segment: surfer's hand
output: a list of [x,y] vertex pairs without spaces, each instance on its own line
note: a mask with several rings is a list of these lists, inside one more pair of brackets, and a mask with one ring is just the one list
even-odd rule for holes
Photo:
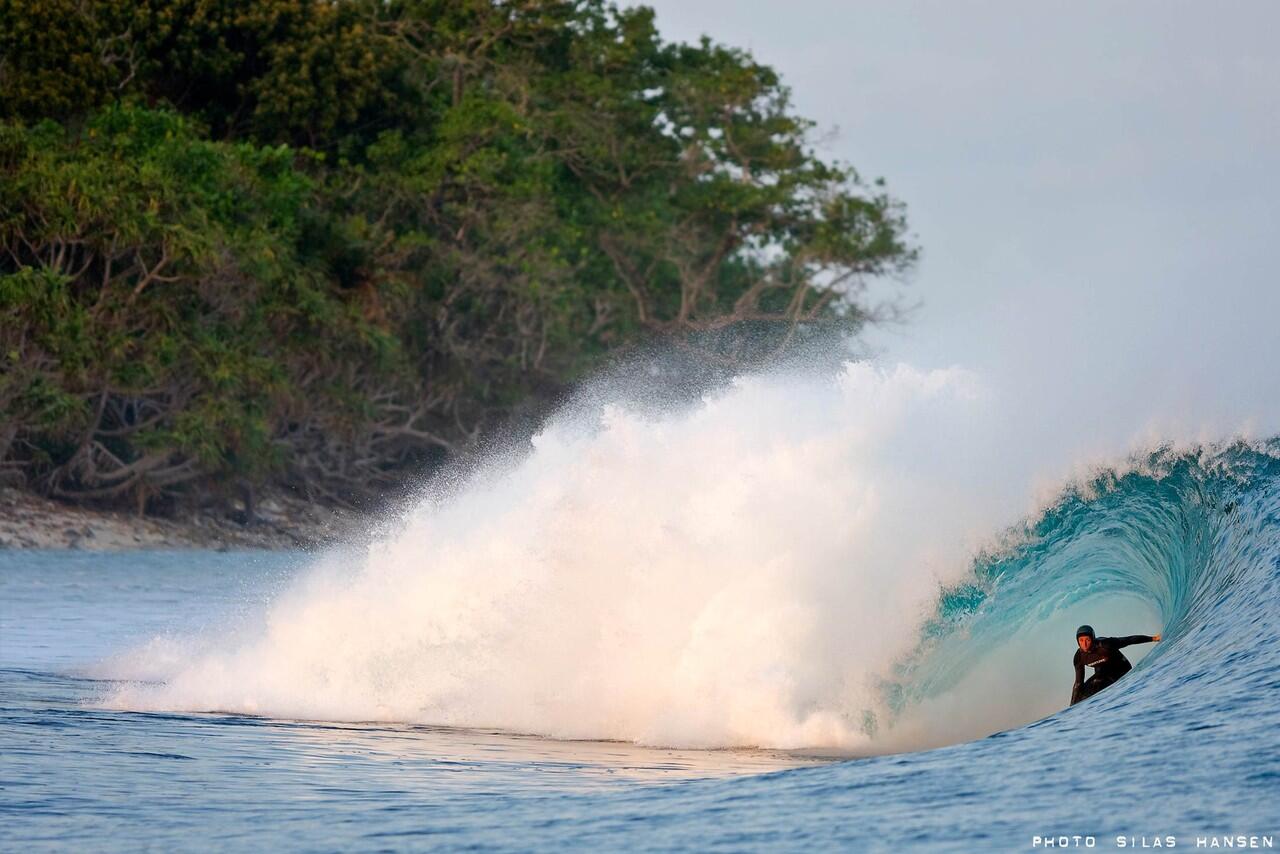
[[1152,642],[1158,642],[1162,639],[1160,634],[1156,634],[1152,636]]

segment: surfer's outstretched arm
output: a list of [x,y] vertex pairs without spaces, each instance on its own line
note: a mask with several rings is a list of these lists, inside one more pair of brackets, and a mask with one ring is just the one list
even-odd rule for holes
[[1158,642],[1161,636],[1158,634],[1153,636],[1141,635],[1137,635],[1114,638],[1113,645],[1118,648],[1141,643],[1147,643]]

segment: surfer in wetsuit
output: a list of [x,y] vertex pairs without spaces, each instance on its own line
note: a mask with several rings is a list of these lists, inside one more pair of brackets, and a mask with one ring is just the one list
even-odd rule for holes
[[[1075,678],[1071,700],[1072,705],[1091,696],[1116,681],[1131,669],[1131,665],[1119,649],[1133,644],[1158,642],[1162,637],[1158,634],[1152,636],[1140,635],[1120,637],[1096,637],[1093,628],[1088,625],[1081,625],[1076,633],[1078,646],[1074,659]],[[1084,668],[1087,664],[1094,669],[1094,674],[1084,680]]]

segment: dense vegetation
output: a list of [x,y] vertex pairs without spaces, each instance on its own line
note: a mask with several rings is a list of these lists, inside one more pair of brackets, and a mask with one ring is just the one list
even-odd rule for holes
[[737,364],[771,357],[803,330],[858,327],[870,317],[860,300],[866,277],[903,271],[914,259],[899,204],[848,168],[819,160],[775,73],[743,52],[711,43],[664,44],[648,9],[619,9],[601,0],[0,0],[0,476],[55,496],[163,509],[181,496],[214,496],[267,482],[342,503],[358,501],[433,463],[528,402],[550,400],[607,352],[658,336]]

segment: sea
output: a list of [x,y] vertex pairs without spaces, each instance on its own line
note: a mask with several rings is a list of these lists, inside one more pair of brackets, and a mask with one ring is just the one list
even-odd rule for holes
[[[972,413],[985,407],[961,376],[849,371],[837,382],[753,381],[664,414],[615,403],[546,427],[529,447],[426,490],[417,503],[360,542],[314,552],[0,551],[0,851],[815,850],[1268,849],[1280,841],[1280,441],[1264,438],[1150,444],[1040,484],[1030,504],[1009,499],[1024,473],[993,475],[986,451],[955,460],[956,441],[981,449]],[[1070,706],[1075,625],[1089,622],[1101,636],[1161,634],[1160,642],[1126,647],[1135,669],[1095,697]]]

